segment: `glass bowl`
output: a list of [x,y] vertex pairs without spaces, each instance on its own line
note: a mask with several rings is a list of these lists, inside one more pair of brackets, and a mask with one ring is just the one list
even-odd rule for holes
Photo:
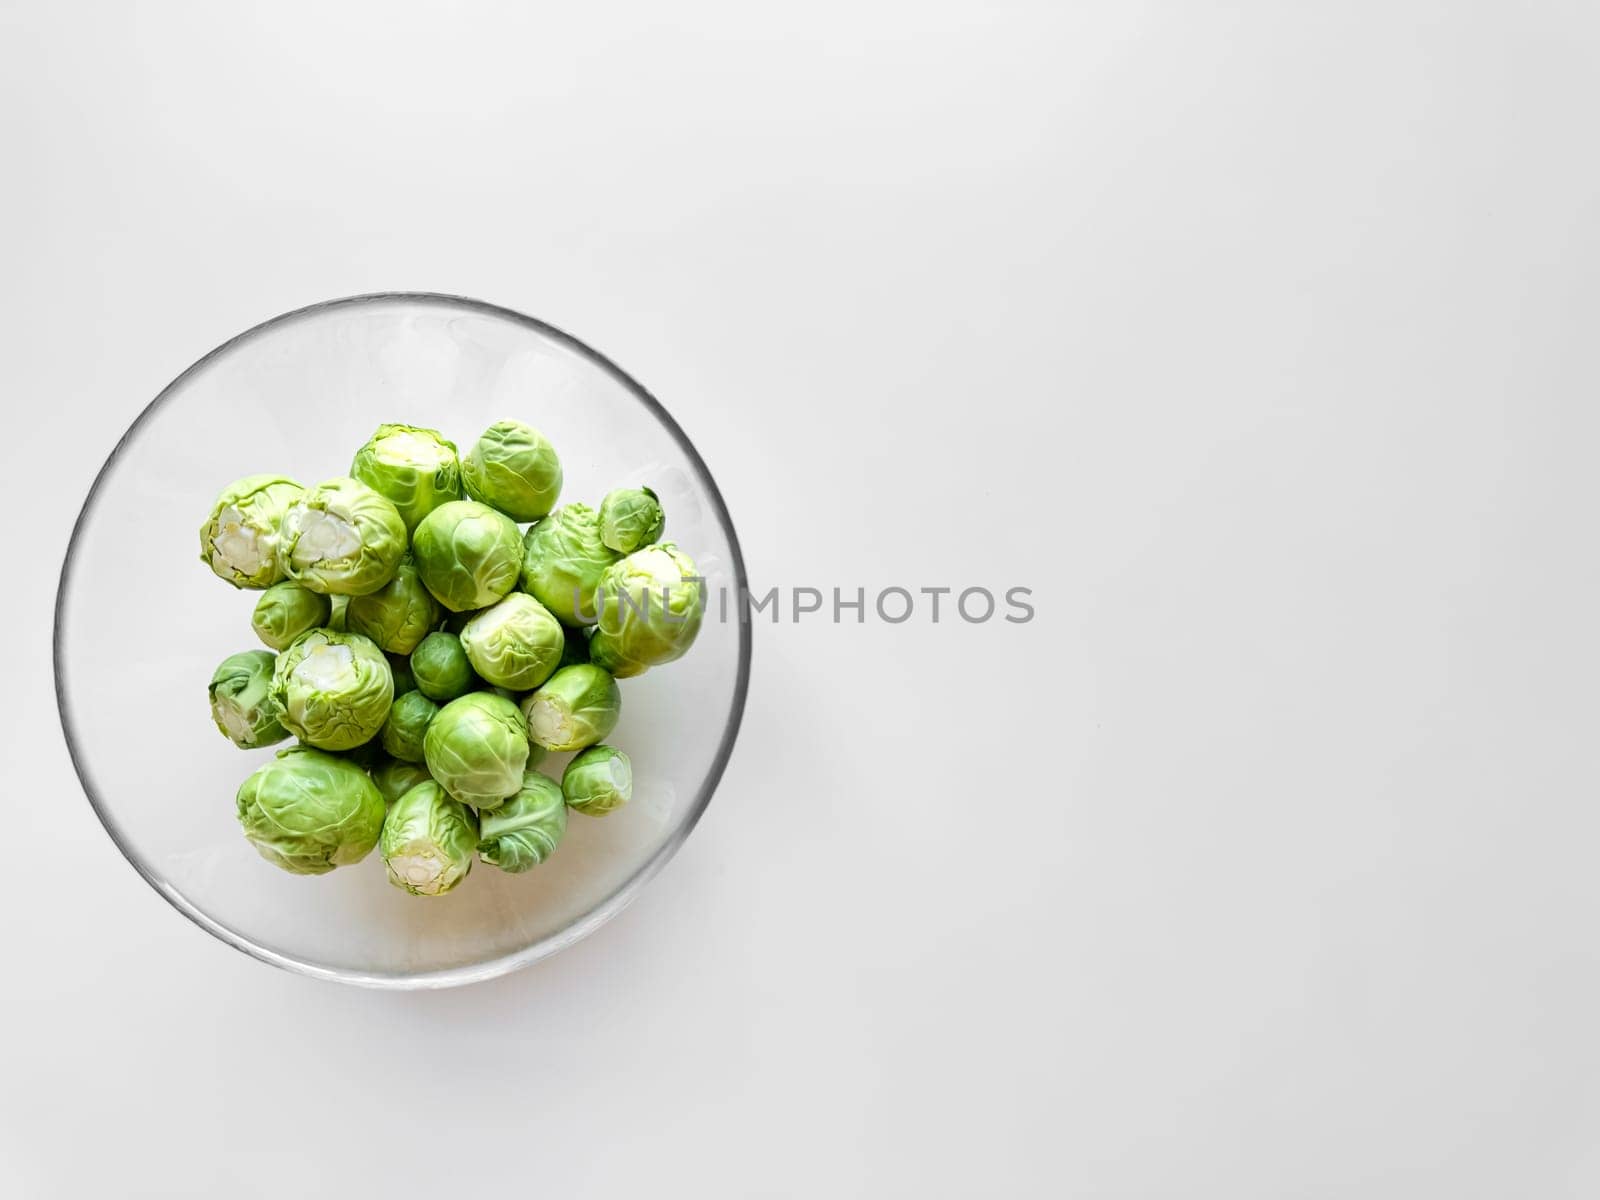
[[[115,844],[146,880],[179,911],[225,942],[263,961],[309,975],[379,988],[444,987],[490,978],[536,961],[578,940],[621,910],[681,844],[705,809],[728,760],[743,712],[751,661],[744,567],[729,514],[705,463],[662,405],[603,355],[545,323],[490,304],[445,295],[398,293],[344,298],[284,314],[233,338],[186,370],[143,411],[117,445],[91,487],[68,546],[57,599],[54,653],[59,707],[69,749],[86,795]],[[249,624],[258,591],[236,591],[201,565],[197,532],[219,488],[247,473],[283,472],[307,484],[347,473],[353,453],[382,421],[438,427],[465,452],[484,428],[501,417],[525,418],[552,438],[565,468],[562,499],[595,502],[612,486],[647,484],[659,494],[668,515],[667,535],[694,557],[706,578],[708,610],[700,635],[684,659],[623,682],[623,717],[608,741],[628,752],[636,772],[634,801],[602,819],[575,814],[553,857],[523,876],[478,864],[456,890],[443,898],[415,898],[388,884],[379,855],[319,877],[292,876],[261,859],[237,826],[234,797],[241,781],[280,747],[241,752],[218,733],[209,716],[207,685],[215,665],[232,652],[259,647]],[[551,755],[541,767],[556,777],[569,755]]]

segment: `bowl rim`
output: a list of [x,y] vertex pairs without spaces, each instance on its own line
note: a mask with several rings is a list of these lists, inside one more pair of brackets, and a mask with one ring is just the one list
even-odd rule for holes
[[[356,294],[309,304],[271,317],[222,342],[175,377],[139,412],[96,473],[73,525],[58,578],[52,634],[52,662],[58,713],[72,766],[90,806],[122,856],[152,888],[185,917],[221,941],[259,961],[300,975],[370,988],[398,990],[435,989],[486,981],[531,965],[581,940],[621,912],[676,852],[703,815],[726,769],[743,719],[751,672],[752,630],[748,610],[748,580],[738,536],[720,489],[698,450],[671,414],[643,385],[600,351],[556,325],[500,305],[452,293],[398,290]],[[736,595],[735,610],[739,639],[738,664],[731,707],[717,751],[687,813],[665,842],[606,897],[573,923],[521,949],[479,963],[419,972],[357,972],[264,946],[201,909],[139,857],[96,792],[80,753],[63,674],[65,599],[73,577],[78,540],[100,494],[106,475],[141,427],[188,379],[215,359],[284,323],[331,310],[397,302],[418,302],[455,308],[514,322],[567,347],[615,379],[644,404],[683,451],[704,486],[714,514],[727,535]]]

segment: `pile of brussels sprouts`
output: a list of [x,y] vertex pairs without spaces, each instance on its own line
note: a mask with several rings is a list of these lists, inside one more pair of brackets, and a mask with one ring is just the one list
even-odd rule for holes
[[[321,874],[380,850],[391,882],[414,895],[442,895],[458,885],[476,857],[506,872],[523,872],[546,860],[565,833],[568,809],[598,817],[630,800],[633,776],[627,755],[603,742],[619,721],[622,694],[616,681],[683,656],[698,633],[705,602],[694,562],[662,537],[665,516],[656,495],[646,487],[612,490],[597,510],[579,502],[556,507],[563,475],[556,451],[538,430],[509,419],[491,426],[464,457],[436,430],[385,423],[356,454],[349,475],[309,487],[275,474],[246,477],[222,490],[200,532],[202,561],[234,587],[260,590],[251,625],[267,650],[248,650],[225,659],[209,682],[211,712],[219,731],[245,750],[298,739],[247,778],[237,793],[237,815],[246,836],[267,860],[295,874]],[[534,768],[551,752],[577,751],[556,782]]]

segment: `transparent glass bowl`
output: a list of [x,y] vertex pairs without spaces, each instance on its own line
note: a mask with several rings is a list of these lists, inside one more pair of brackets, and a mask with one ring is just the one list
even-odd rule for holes
[[[399,293],[339,299],[279,316],[227,342],[183,373],[145,409],[115,448],[90,490],[68,547],[58,594],[54,648],[59,708],[69,748],[87,797],[120,851],[157,891],[199,926],[257,959],[310,975],[373,987],[443,987],[501,975],[570,945],[620,911],[679,846],[706,807],[729,758],[743,711],[750,666],[750,623],[742,619],[745,573],[730,515],[707,468],[681,429],[647,392],[602,355],[543,322],[481,302],[441,295]],[[234,590],[199,562],[198,529],[220,487],[245,474],[280,471],[308,484],[347,473],[352,455],[381,421],[440,427],[465,452],[483,429],[502,416],[524,419],[545,431],[559,450],[566,476],[562,499],[595,502],[614,486],[648,484],[663,498],[670,537],[695,558],[708,582],[708,614],[697,640],[684,659],[623,683],[623,718],[611,738],[634,762],[633,803],[601,819],[573,814],[564,840],[546,864],[519,876],[478,864],[454,893],[438,899],[414,898],[387,883],[379,855],[319,877],[294,877],[263,861],[239,831],[233,799],[241,781],[280,747],[243,753],[221,736],[210,720],[206,684],[222,657],[258,646],[249,624],[257,592]],[[569,755],[552,755],[541,768],[557,776]]]

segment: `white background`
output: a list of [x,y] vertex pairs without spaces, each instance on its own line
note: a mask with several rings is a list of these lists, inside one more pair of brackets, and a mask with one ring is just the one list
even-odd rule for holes
[[[866,5],[0,4],[0,396],[5,528],[0,1193],[19,1196],[524,1195],[578,1196],[1583,1197],[1600,1190],[1600,821],[1596,809],[1596,302],[1600,21],[1585,3]],[[694,438],[727,494],[758,587],[1032,586],[1039,616],[1029,625],[787,623],[759,628],[746,730],[706,821],[631,910],[583,944],[522,974],[454,993],[375,995],[277,973],[215,942],[169,909],[118,856],[77,789],[52,707],[48,637],[56,574],[75,512],[98,465],[141,406],[197,355],[257,320],[320,298],[390,287],[458,291],[541,315],[603,349],[655,392]],[[141,721],[139,680],[107,677]]]

